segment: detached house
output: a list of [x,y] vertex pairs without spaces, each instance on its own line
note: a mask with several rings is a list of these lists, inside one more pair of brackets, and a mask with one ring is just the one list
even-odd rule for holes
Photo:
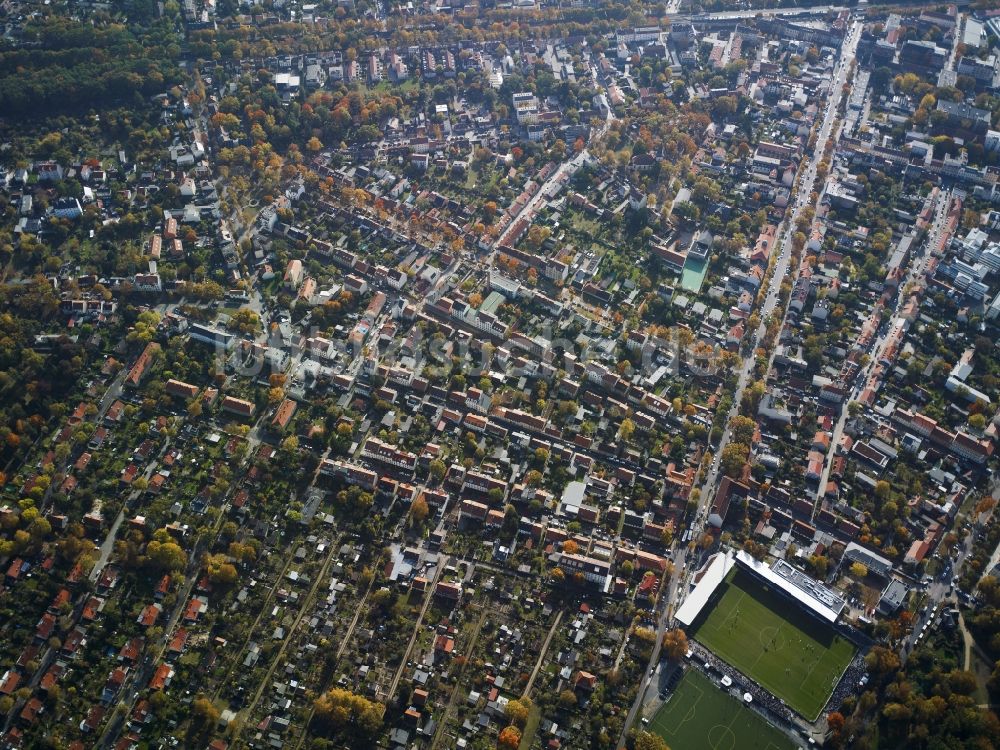
[[287,428],[297,410],[297,403],[291,399],[285,398],[277,408],[271,422],[272,427],[276,430],[280,431]]

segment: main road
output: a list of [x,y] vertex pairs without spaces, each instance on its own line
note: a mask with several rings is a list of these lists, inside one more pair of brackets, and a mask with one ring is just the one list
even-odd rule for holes
[[[844,84],[854,59],[861,32],[861,23],[855,20],[844,39],[840,62],[835,70],[826,106],[821,115],[821,124],[817,135],[814,152],[800,177],[793,209],[779,227],[777,246],[780,250],[773,271],[766,296],[758,311],[761,322],[757,330],[751,333],[753,345],[745,356],[740,372],[732,406],[723,423],[723,434],[700,494],[698,514],[695,523],[696,534],[702,530],[718,481],[722,454],[729,441],[728,423],[738,413],[743,394],[754,368],[756,346],[764,341],[767,321],[774,314],[778,303],[781,284],[786,280],[791,256],[788,240],[788,236],[805,209],[814,206],[812,197],[819,165],[823,159],[827,144],[833,134],[834,144],[840,135],[832,132],[843,95]],[[780,310],[780,332],[787,314],[787,306]],[[768,371],[772,363],[775,350],[772,346],[768,356]]]
[[[721,455],[729,439],[728,422],[739,413],[739,405],[754,368],[756,345],[764,340],[765,321],[776,312],[780,288],[787,275],[791,255],[787,236],[805,209],[814,205],[812,196],[819,166],[831,136],[835,144],[840,134],[833,130],[844,93],[844,86],[854,61],[862,26],[861,21],[854,21],[845,36],[840,61],[836,67],[825,107],[822,111],[814,151],[800,176],[796,199],[791,212],[780,225],[776,247],[780,248],[765,298],[758,311],[761,321],[757,331],[750,333],[754,344],[743,359],[731,408],[722,421],[723,433],[719,446],[700,492],[696,514],[691,527],[693,539],[697,539],[704,530],[708,509],[714,496],[719,476]],[[624,723],[618,746],[624,746],[625,737],[640,711],[660,657],[662,637],[672,617],[674,608],[687,586],[688,574],[685,568],[689,551],[680,546],[674,559],[675,567],[658,615],[656,641],[647,667],[644,671],[635,700]],[[787,311],[786,307],[779,311],[782,327]],[[773,346],[768,358],[768,370],[774,357]]]

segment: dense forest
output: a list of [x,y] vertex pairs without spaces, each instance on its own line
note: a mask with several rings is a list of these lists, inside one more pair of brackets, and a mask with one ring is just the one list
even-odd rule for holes
[[11,49],[0,48],[0,111],[5,118],[28,116],[34,117],[104,108],[114,104],[145,100],[183,80],[178,63],[181,52],[173,22],[167,19],[145,22],[146,14],[138,12],[124,23],[110,18],[95,19],[93,25],[65,18],[44,15],[26,24],[25,37],[34,41],[34,45]]

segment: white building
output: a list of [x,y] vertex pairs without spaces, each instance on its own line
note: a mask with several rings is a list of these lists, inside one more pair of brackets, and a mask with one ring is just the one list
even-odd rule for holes
[[539,111],[539,104],[535,95],[529,92],[513,93],[512,100],[516,119],[519,124],[532,124],[537,122]]

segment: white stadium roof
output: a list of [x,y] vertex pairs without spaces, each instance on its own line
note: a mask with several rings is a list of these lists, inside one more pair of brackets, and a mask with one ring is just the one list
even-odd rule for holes
[[731,551],[714,555],[694,589],[689,593],[675,615],[675,619],[689,627],[716,589],[722,582],[735,564]]
[[772,585],[783,591],[818,616],[832,624],[836,621],[846,605],[846,601],[827,587],[804,574],[783,560],[777,560],[771,568],[754,558],[743,550],[736,552],[739,563]]

